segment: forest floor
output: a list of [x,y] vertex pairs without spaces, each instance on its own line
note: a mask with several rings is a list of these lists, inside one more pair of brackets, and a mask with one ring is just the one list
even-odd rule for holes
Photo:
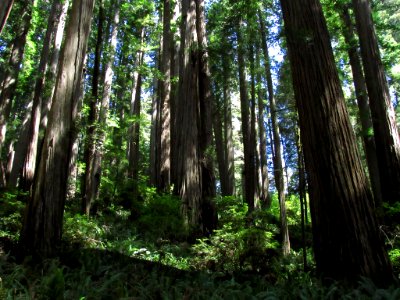
[[[73,209],[66,209],[64,227],[64,240],[57,257],[36,262],[30,257],[19,258],[17,242],[23,204],[13,201],[13,207],[3,207],[0,225],[0,299],[343,299],[400,299],[400,288],[394,286],[387,289],[380,289],[367,279],[362,279],[357,287],[350,287],[338,281],[324,286],[315,276],[312,259],[309,253],[307,272],[303,268],[303,257],[294,233],[293,238],[294,251],[287,257],[279,256],[279,233],[270,215],[271,226],[261,227],[258,222],[269,215],[254,216],[252,229],[244,229],[246,221],[243,207],[234,204],[229,200],[222,204],[226,213],[220,217],[220,228],[207,238],[190,241],[184,239],[178,215],[172,213],[178,208],[172,205],[174,200],[157,198],[157,209],[149,204],[146,210],[142,208],[135,221],[130,220],[128,211],[119,206],[100,210],[91,218],[73,213]],[[292,232],[297,230],[292,226]]]

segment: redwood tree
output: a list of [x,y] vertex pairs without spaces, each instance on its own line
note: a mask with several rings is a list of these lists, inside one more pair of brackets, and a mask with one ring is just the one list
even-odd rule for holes
[[357,280],[362,275],[384,283],[392,279],[391,265],[381,239],[372,206],[372,197],[359,155],[355,138],[348,115],[334,59],[327,28],[320,2],[316,0],[281,0],[283,14],[297,107],[299,112],[299,120],[306,165],[310,186],[310,202],[312,210],[314,249],[317,271],[326,278]]
[[69,159],[72,148],[73,133],[75,135],[75,118],[77,114],[77,107],[81,84],[81,79],[94,4],[94,0],[74,0],[72,6],[67,28],[66,37],[60,58],[53,103],[51,109],[36,178],[33,189],[33,194],[26,207],[25,215],[20,240],[26,252],[45,257],[54,254],[61,239],[64,207],[66,194]]
[[96,160],[96,146],[97,132],[99,110],[98,108],[100,100],[99,99],[100,75],[101,71],[100,69],[104,38],[103,35],[105,19],[106,19],[105,14],[104,4],[102,0],[99,0],[99,10],[97,20],[97,34],[94,55],[94,62],[92,74],[92,86],[91,95],[89,101],[89,106],[88,125],[86,129],[86,140],[84,156],[85,166],[85,172],[82,184],[82,201],[81,203],[82,213],[89,215],[92,202],[97,195],[97,188],[99,185],[99,177],[96,168],[97,165]]
[[353,78],[356,97],[359,110],[359,114],[361,126],[361,135],[363,139],[365,152],[369,173],[370,180],[376,206],[380,206],[382,203],[382,194],[380,181],[379,168],[376,151],[375,139],[373,133],[373,126],[366,84],[358,50],[358,44],[354,35],[354,28],[348,7],[344,5],[337,4],[344,26],[343,31],[343,35],[347,44],[347,50]]
[[280,209],[281,232],[282,236],[282,246],[283,254],[286,255],[290,253],[290,243],[286,212],[284,177],[284,172],[282,160],[281,139],[279,131],[276,102],[274,95],[273,85],[271,72],[269,52],[266,37],[265,29],[261,14],[260,15],[260,27],[262,42],[262,46],[265,62],[265,73],[267,82],[268,96],[271,117],[273,141],[273,160],[275,184],[278,194]]
[[210,199],[214,194],[214,184],[213,171],[209,154],[209,148],[211,144],[211,112],[208,67],[206,63],[207,59],[205,36],[204,7],[204,0],[187,0],[182,2],[182,17],[181,58],[180,73],[179,98],[176,109],[177,157],[177,175],[175,179],[177,183],[177,189],[182,199],[182,210],[186,225],[193,228],[196,233],[205,233],[214,227],[214,210]]
[[171,152],[171,115],[170,111],[171,107],[170,105],[171,87],[171,44],[172,40],[171,35],[171,4],[169,0],[164,0],[163,21],[163,38],[161,66],[161,70],[163,78],[161,81],[161,112],[161,132],[160,175],[160,184],[159,188],[162,190],[168,188],[170,184]]
[[378,45],[373,23],[369,0],[352,0],[360,44],[361,54],[370,104],[373,123],[376,146],[376,153],[379,168],[381,188],[383,201],[393,204],[400,201],[400,139],[398,129],[396,123],[395,113],[392,105],[385,73],[381,59]]
[[[51,48],[51,41],[55,39],[54,34],[55,36],[63,11],[62,0],[55,0],[52,4],[45,36],[38,69],[38,75],[36,79],[33,100],[32,109],[28,134],[28,142],[26,146],[26,154],[24,160],[20,187],[25,190],[29,190],[33,181],[36,163],[37,147],[39,136],[39,128],[41,116],[42,102],[43,91],[44,91],[46,80],[46,73],[48,66]],[[17,169],[21,166],[15,165]]]
[[17,30],[16,35],[12,43],[12,49],[10,55],[8,66],[3,75],[3,80],[0,87],[0,156],[2,151],[2,146],[4,145],[7,126],[8,119],[10,114],[15,91],[17,86],[18,76],[21,66],[28,32],[31,23],[33,2],[32,0],[24,0],[20,11],[22,19],[20,24],[17,25]]
[[243,169],[244,177],[244,197],[247,204],[249,212],[253,211],[254,207],[255,181],[255,166],[253,149],[254,145],[251,144],[251,140],[252,133],[251,131],[249,101],[248,91],[246,78],[245,53],[245,44],[242,32],[241,33],[244,22],[240,21],[237,25],[238,47],[237,51],[239,80],[240,99],[241,119],[241,124],[243,144],[244,154],[244,171]]

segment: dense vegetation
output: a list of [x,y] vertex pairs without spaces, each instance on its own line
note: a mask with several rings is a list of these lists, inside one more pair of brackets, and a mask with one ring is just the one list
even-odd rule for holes
[[400,105],[400,5],[398,1],[324,0],[181,1],[81,0],[1,0],[0,12],[0,299],[330,299],[347,298],[398,299],[400,271],[400,137],[398,132]]
[[[366,278],[362,278],[354,287],[338,282],[321,283],[316,277],[311,247],[311,233],[307,229],[307,266],[304,270],[298,199],[292,196],[288,201],[289,230],[291,234],[292,248],[290,255],[285,257],[280,256],[279,213],[276,194],[270,211],[253,214],[254,226],[248,227],[247,207],[234,198],[226,197],[218,198],[217,203],[220,214],[220,227],[210,237],[191,242],[186,240],[179,211],[179,199],[168,196],[158,196],[150,189],[143,203],[137,206],[140,217],[134,222],[129,220],[129,212],[117,204],[99,209],[97,215],[89,218],[78,213],[79,208],[71,202],[67,207],[64,222],[64,241],[58,257],[44,260],[38,265],[29,257],[22,260],[15,257],[18,252],[16,243],[21,225],[20,218],[24,203],[13,195],[1,195],[7,200],[3,202],[1,234],[2,238],[2,255],[0,263],[1,277],[1,298],[10,299],[26,297],[36,299],[112,299],[135,297],[142,299],[156,298],[171,299],[254,299],[336,299],[341,297],[362,298],[395,299],[399,297],[400,289],[394,286],[387,289],[380,288]],[[398,257],[398,244],[395,236],[387,236],[391,255],[397,275],[400,269]]]

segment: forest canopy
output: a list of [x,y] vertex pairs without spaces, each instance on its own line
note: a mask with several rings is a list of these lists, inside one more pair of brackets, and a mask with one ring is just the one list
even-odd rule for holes
[[399,297],[400,245],[398,238],[400,231],[400,2],[396,0],[254,0],[248,1],[216,0],[140,0],[1,0],[0,8],[0,298],[66,299],[147,297],[181,299],[202,298],[269,298],[374,297],[380,293],[393,298]]

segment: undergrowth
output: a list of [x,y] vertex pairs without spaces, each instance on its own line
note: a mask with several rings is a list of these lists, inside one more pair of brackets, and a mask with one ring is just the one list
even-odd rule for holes
[[[215,200],[219,215],[219,227],[210,236],[188,243],[179,213],[179,200],[170,196],[151,193],[140,203],[135,203],[135,220],[131,220],[129,211],[116,204],[103,208],[90,218],[76,213],[72,207],[67,207],[64,219],[64,231],[62,251],[57,258],[45,260],[40,264],[34,263],[31,258],[25,257],[24,261],[17,261],[8,250],[5,240],[15,246],[18,239],[24,203],[22,198],[12,193],[1,195],[0,246],[0,299],[286,299],[400,299],[400,288],[380,289],[367,279],[362,279],[355,289],[338,282],[325,286],[316,279],[311,250],[307,247],[307,271],[303,271],[301,247],[294,242],[294,248],[288,257],[280,256],[280,236],[278,219],[272,210],[266,211],[260,210],[248,215],[246,205],[232,197],[220,197]],[[396,269],[400,257],[396,230],[387,235],[391,245],[389,253]],[[297,213],[295,204],[288,204],[293,231],[299,230],[295,223]]]

